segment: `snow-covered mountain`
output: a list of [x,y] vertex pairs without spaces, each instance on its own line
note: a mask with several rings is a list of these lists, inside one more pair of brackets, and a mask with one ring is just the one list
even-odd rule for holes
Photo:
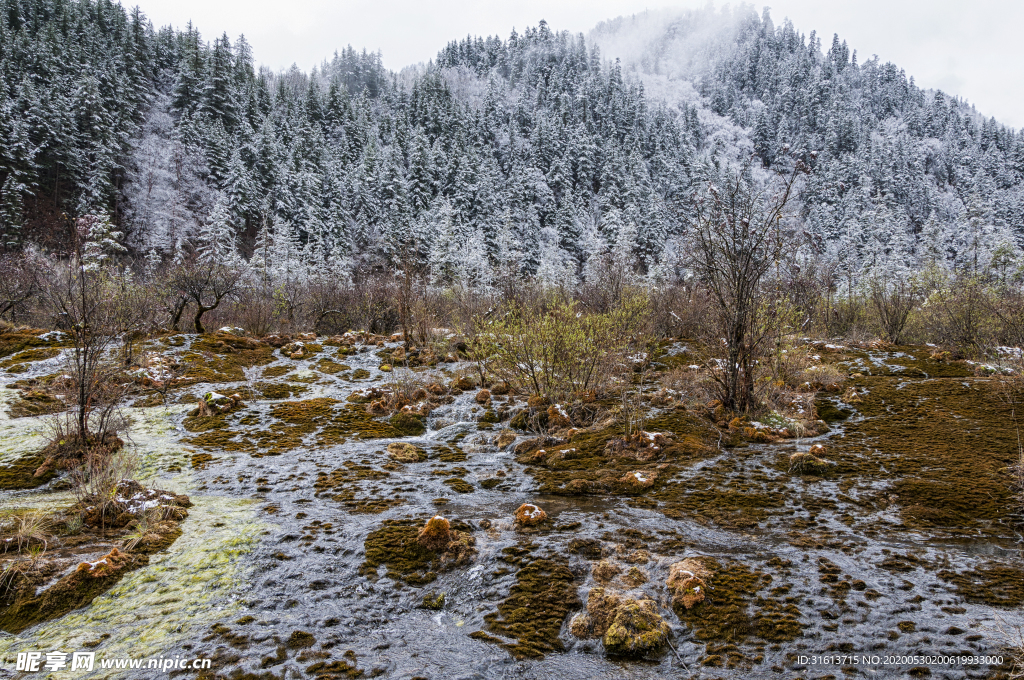
[[722,11],[655,12],[603,22],[586,37],[555,32],[543,22],[523,34],[452,41],[428,65],[395,73],[384,70],[377,56],[347,48],[309,73],[256,69],[247,43],[223,36],[206,42],[195,28],[155,30],[140,13],[103,1],[0,0],[0,219],[9,248],[26,239],[60,244],[59,214],[109,213],[126,230],[130,247],[156,261],[188,243],[232,257],[254,255],[298,267],[404,267],[412,261],[429,266],[434,280],[487,283],[499,269],[535,275],[550,282],[580,280],[594,258],[610,253],[643,275],[671,276],[674,253],[687,228],[690,197],[706,183],[709,167],[751,158],[770,171],[795,149],[812,162],[813,170],[801,187],[799,224],[807,257],[828,257],[856,277],[877,267],[915,268],[927,264],[992,263],[993,259],[1019,258],[1024,224],[1024,133],[1017,133],[944,93],[921,90],[896,65],[861,59],[838,37],[826,41],[745,7]]

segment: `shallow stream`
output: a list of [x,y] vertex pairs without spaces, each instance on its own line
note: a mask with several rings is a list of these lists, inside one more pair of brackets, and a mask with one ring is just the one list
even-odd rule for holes
[[[302,446],[271,457],[193,446],[183,424],[189,405],[132,408],[130,437],[142,456],[142,483],[190,495],[194,504],[179,540],[87,607],[17,635],[0,637],[0,657],[11,659],[20,649],[93,649],[99,657],[211,657],[217,675],[232,678],[354,677],[421,678],[795,678],[836,676],[967,678],[998,673],[990,664],[920,663],[905,656],[1005,655],[1006,642],[1024,623],[1024,612],[1004,584],[991,585],[1003,607],[958,589],[950,574],[975,574],[1020,564],[1019,544],[1009,522],[967,532],[907,523],[889,486],[901,475],[897,462],[851,482],[853,457],[837,444],[837,474],[810,478],[789,473],[788,455],[820,442],[827,450],[864,416],[858,412],[821,438],[727,448],[688,466],[646,498],[539,494],[535,475],[492,441],[499,430],[478,430],[481,409],[469,391],[431,413],[425,435],[398,439],[357,439],[322,446],[306,435]],[[569,550],[573,539],[599,540],[604,557],[629,569],[628,554],[646,549],[651,560],[636,565],[648,580],[634,587],[617,579],[615,589],[654,598],[672,629],[672,649],[655,662],[607,659],[598,640],[576,640],[568,631],[569,613],[552,651],[539,658],[515,658],[505,647],[469,634],[492,629],[484,616],[494,613],[516,585],[518,569],[535,559],[550,558],[568,567],[581,604],[594,585],[595,556]],[[465,524],[478,551],[469,564],[438,574],[429,584],[411,585],[387,576],[387,566],[366,569],[366,539],[390,520],[424,521],[436,513]],[[673,612],[665,585],[670,563],[696,554],[746,568],[740,599],[758,628],[701,635]],[[353,371],[334,376],[312,370],[315,361],[276,360],[299,370],[277,380],[308,387],[297,399],[345,398],[352,392],[396,377],[379,372],[375,349],[343,358]],[[0,415],[0,461],[10,460],[42,443],[45,417],[11,419]],[[522,502],[540,505],[551,519],[547,529],[526,533],[513,525],[513,513]],[[0,492],[0,503],[11,507],[62,502],[63,496],[46,487],[28,492]],[[408,442],[428,451],[425,462],[390,466],[385,447],[392,441]],[[231,421],[266,424],[274,401],[250,401]],[[901,368],[898,354],[875,353],[850,366]],[[54,674],[54,677],[159,677],[147,671]],[[189,387],[187,393],[244,391],[243,382]],[[441,610],[422,608],[425,595],[445,593]],[[761,627],[763,621],[781,621],[795,636]],[[36,375],[53,371],[52,360],[30,368]],[[348,380],[358,368],[369,372],[366,379]],[[339,470],[335,484],[314,485]],[[200,451],[213,458],[192,464]],[[856,412],[837,395],[832,402]],[[501,478],[491,489],[480,483]]]

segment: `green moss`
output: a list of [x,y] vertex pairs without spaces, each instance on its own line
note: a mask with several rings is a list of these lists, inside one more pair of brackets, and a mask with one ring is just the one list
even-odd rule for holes
[[307,648],[313,646],[316,642],[315,636],[309,632],[296,630],[291,633],[285,644],[289,649],[294,649]]
[[255,386],[263,399],[276,400],[287,399],[298,396],[308,391],[309,387],[302,385],[298,385],[287,383],[274,383],[260,382]]
[[378,567],[382,565],[387,566],[387,577],[413,585],[423,585],[436,579],[436,573],[431,570],[436,554],[420,545],[415,539],[423,522],[415,520],[387,520],[381,528],[369,534],[364,542],[365,560],[360,569],[360,574],[376,580]]
[[435,610],[439,610],[443,609],[445,602],[445,593],[432,591],[423,597],[421,608]]
[[14,331],[0,332],[0,358],[6,357],[37,348],[43,348],[68,346],[67,340],[59,342],[41,338],[45,331],[38,329],[23,329]]
[[241,381],[245,379],[244,369],[268,364],[275,361],[272,348],[247,338],[241,338],[227,334],[216,333],[201,336],[194,341],[182,360],[188,367],[184,377],[185,381],[213,383]]
[[[565,649],[558,635],[568,613],[581,604],[576,591],[575,578],[564,560],[553,558],[542,558],[527,562],[516,574],[516,582],[511,589],[508,597],[499,605],[498,612],[488,614],[484,617],[490,631],[499,635],[516,639],[515,643],[499,643],[517,658],[542,657],[544,654]],[[485,633],[474,637],[498,643],[499,639]]]
[[223,428],[227,426],[227,413],[219,413],[206,416],[199,415],[186,417],[183,423],[184,428],[190,432],[205,432],[211,430]]
[[[722,564],[715,560],[704,557],[704,563],[712,573],[705,600],[687,611],[681,601],[674,602],[673,607],[680,620],[691,628],[695,637],[708,643],[705,662],[715,656],[721,656],[726,647],[743,643],[753,638],[774,642],[785,642],[793,640],[801,634],[803,626],[799,619],[799,611],[794,604],[767,597],[754,597],[755,593],[771,582],[771,576],[736,562]],[[739,656],[732,657],[727,665],[734,665],[747,662]]]
[[[645,460],[606,453],[606,446],[609,441],[623,436],[622,426],[613,426],[602,430],[577,432],[568,443],[538,446],[531,450],[518,449],[517,461],[528,465],[528,470],[540,483],[540,492],[565,495],[583,495],[587,494],[640,496],[657,494],[676,471],[689,466],[715,453],[718,434],[711,426],[695,415],[679,411],[671,411],[653,418],[647,423],[646,430],[670,433],[674,442],[660,451],[651,452],[651,459]],[[653,486],[636,486],[621,481],[628,472],[658,472]],[[678,485],[670,485],[673,489],[671,493],[679,493]]]
[[939,527],[964,533],[1001,531],[998,523],[1013,513],[1014,501],[1004,471],[1017,460],[1017,438],[1008,404],[1001,400],[992,378],[970,378],[915,380],[870,376],[856,380],[858,385],[868,389],[857,409],[866,418],[847,424],[842,435],[829,441],[829,458],[836,463],[832,473],[853,478],[858,485],[877,487],[884,482],[889,488],[873,494],[882,508],[895,500],[906,525],[918,527]]
[[327,374],[334,375],[343,371],[347,371],[351,370],[351,367],[345,364],[338,363],[328,358],[321,358],[315,365],[316,370]]
[[207,453],[202,453],[198,454],[194,454],[191,458],[191,467],[194,469],[198,469],[203,470],[207,468],[208,464],[214,460],[213,456]]
[[45,389],[32,388],[26,390],[22,390],[18,398],[11,402],[8,409],[8,413],[12,418],[29,417],[57,413],[65,409],[66,405],[58,398],[48,393]]
[[439,446],[436,450],[438,454],[438,460],[443,463],[462,462],[467,460],[467,455],[462,448],[456,445],[451,446]]
[[337,680],[341,678],[359,678],[364,676],[364,671],[341,660],[335,660],[328,662],[318,662],[306,667],[305,671],[307,675],[311,676],[319,680]]
[[[23,365],[27,362],[41,361],[55,357],[60,354],[60,349],[53,347],[38,347],[19,352],[10,358],[0,362],[0,367],[6,368],[11,372],[24,372],[27,367]],[[18,364],[23,366],[17,371],[13,369]]]
[[393,415],[389,420],[390,424],[399,434],[399,436],[415,436],[422,435],[426,430],[422,416],[418,416],[410,413],[400,412]]
[[472,493],[475,489],[473,485],[457,477],[454,477],[449,479],[444,480],[444,484],[448,486],[458,493]]
[[837,407],[832,401],[823,398],[816,401],[816,408],[819,418],[830,424],[846,420],[854,413],[851,410]]
[[37,469],[41,467],[47,458],[43,455],[35,454],[24,456],[5,466],[0,466],[0,490],[30,489],[42,486],[54,478],[57,474],[57,470],[50,470],[38,477],[34,476]]
[[938,572],[939,577],[955,586],[958,593],[968,601],[1008,609],[1020,607],[1024,602],[1024,570],[1014,566],[996,563],[992,563],[970,571],[959,573],[948,570]]
[[294,367],[289,365],[276,365],[272,366],[269,366],[263,370],[262,375],[265,378],[274,378],[283,376],[292,371]]
[[342,466],[328,473],[320,471],[314,485],[318,497],[328,497],[341,504],[352,514],[377,514],[404,503],[404,497],[391,491],[380,494],[359,495],[360,488],[358,482],[363,481],[374,481],[388,478],[390,472],[350,461],[345,461]]
[[387,423],[377,421],[360,406],[324,397],[307,400],[276,403],[271,406],[270,414],[274,420],[266,428],[257,430],[250,427],[238,430],[225,427],[185,440],[189,444],[215,450],[244,451],[256,456],[279,455],[304,446],[307,438],[312,438],[318,446],[328,446],[343,443],[350,438],[368,439],[401,436],[397,430]]

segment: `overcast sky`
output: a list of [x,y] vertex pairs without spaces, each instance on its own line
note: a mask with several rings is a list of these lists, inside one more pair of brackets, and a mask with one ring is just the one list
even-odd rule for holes
[[[602,20],[664,7],[691,7],[707,5],[706,0],[651,1],[637,0],[507,0],[500,2],[473,2],[458,0],[136,0],[156,26],[172,24],[181,29],[190,19],[208,41],[226,31],[232,39],[243,33],[253,47],[257,61],[278,71],[295,63],[306,71],[345,45],[382,51],[385,66],[394,69],[430,59],[449,41],[471,34],[507,37],[513,27],[520,31],[544,18],[552,29],[586,33]],[[856,49],[861,61],[874,54],[901,67],[923,87],[935,87],[967,99],[982,112],[1016,128],[1024,127],[1024,58],[1020,51],[1020,30],[1024,22],[1024,0],[843,0],[777,0],[751,3],[759,11],[767,3],[777,24],[788,16],[803,33],[817,30],[826,49],[834,32]],[[121,0],[127,8],[137,2]]]

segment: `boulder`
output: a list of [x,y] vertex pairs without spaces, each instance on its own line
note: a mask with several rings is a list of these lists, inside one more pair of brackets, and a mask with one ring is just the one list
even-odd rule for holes
[[436,552],[444,552],[452,541],[452,535],[449,521],[438,515],[428,520],[417,536],[417,542],[426,549]]
[[503,449],[510,445],[516,440],[517,436],[515,433],[509,430],[503,430],[495,439],[495,445]]
[[623,569],[615,563],[608,560],[601,560],[593,569],[593,575],[595,579],[600,582],[606,582],[615,578]]
[[536,505],[523,503],[515,512],[515,522],[520,526],[526,527],[535,526],[543,522],[547,519],[547,513]]
[[670,565],[670,574],[666,584],[673,596],[673,606],[682,605],[686,610],[705,600],[707,585],[712,575],[703,562],[697,558],[688,558]]
[[581,614],[574,618],[570,625],[570,629],[573,635],[581,639],[598,638],[604,636],[614,619],[622,600],[619,594],[614,590],[602,587],[590,589],[587,598],[586,612]]

